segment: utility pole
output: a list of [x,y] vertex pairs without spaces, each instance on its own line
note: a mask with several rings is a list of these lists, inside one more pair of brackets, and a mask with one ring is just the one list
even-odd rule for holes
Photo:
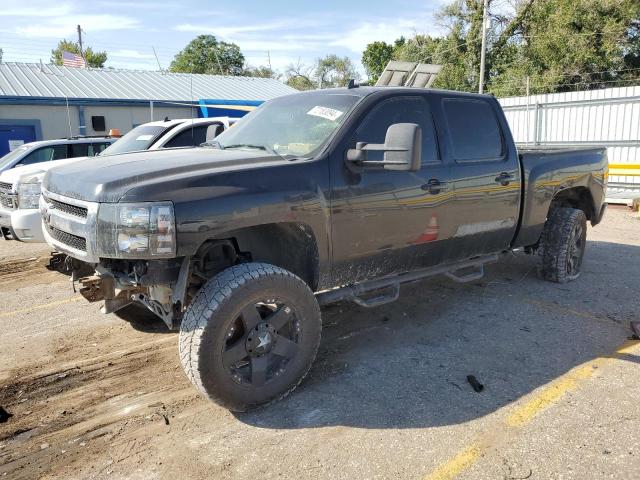
[[[155,58],[156,59],[159,71],[162,72],[163,70],[160,63],[156,52],[154,47],[152,45],[152,48]],[[153,107],[152,108],[153,110]]]
[[482,27],[481,31],[482,37],[480,69],[479,88],[479,92],[481,95],[484,91],[485,70],[486,54],[486,48],[487,26],[488,12],[489,4],[489,0],[484,0],[483,12]]
[[80,55],[85,61],[86,63],[86,60],[84,56],[83,46],[82,37],[82,30],[80,25],[77,25],[78,43],[79,45]]

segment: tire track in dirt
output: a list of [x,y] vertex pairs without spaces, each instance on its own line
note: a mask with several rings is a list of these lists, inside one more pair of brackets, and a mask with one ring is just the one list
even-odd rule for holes
[[21,284],[45,283],[54,279],[64,279],[68,278],[64,274],[46,269],[49,262],[49,255],[36,257],[4,259],[0,260],[0,286],[18,283]]
[[127,433],[152,424],[164,425],[177,410],[197,398],[197,394],[188,383],[179,367],[175,335],[170,335],[148,341],[140,341],[126,348],[117,348],[118,341],[129,343],[119,336],[108,339],[116,348],[105,354],[83,358],[81,346],[67,350],[61,349],[61,359],[53,368],[49,365],[34,365],[17,369],[0,386],[0,404],[14,415],[7,423],[0,425],[0,476],[5,474],[12,479],[31,479],[54,473],[56,469],[86,462],[87,458],[107,451],[115,463],[129,457],[146,447],[145,435],[128,438]]

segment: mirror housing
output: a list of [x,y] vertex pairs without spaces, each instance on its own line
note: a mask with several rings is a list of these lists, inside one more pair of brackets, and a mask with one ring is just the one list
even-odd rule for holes
[[[419,125],[411,123],[398,123],[390,126],[386,133],[384,144],[370,144],[363,142],[356,142],[356,149],[349,149],[347,152],[347,160],[365,167],[370,166],[374,166],[381,167],[387,170],[416,171],[420,169],[421,165],[421,153],[422,148],[421,129]],[[384,161],[367,161],[367,151],[384,151]]]

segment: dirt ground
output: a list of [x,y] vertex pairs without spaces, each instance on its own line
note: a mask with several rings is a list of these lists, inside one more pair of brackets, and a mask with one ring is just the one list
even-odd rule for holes
[[[611,208],[602,225],[590,230],[582,277],[566,286],[542,282],[536,277],[534,257],[513,254],[490,266],[484,279],[463,286],[440,277],[403,287],[399,301],[370,311],[346,302],[323,309],[323,338],[318,358],[307,380],[285,401],[244,414],[233,414],[201,398],[184,377],[177,354],[177,336],[150,314],[127,319],[99,313],[99,304],[90,304],[73,292],[67,276],[44,269],[50,251],[43,246],[0,241],[0,405],[13,416],[0,425],[0,477],[15,479],[81,479],[230,478],[328,478],[353,479],[394,478],[544,479],[551,478],[640,478],[640,344],[629,340],[629,320],[640,320],[640,219],[628,210]],[[485,387],[476,394],[466,380],[472,373]]]

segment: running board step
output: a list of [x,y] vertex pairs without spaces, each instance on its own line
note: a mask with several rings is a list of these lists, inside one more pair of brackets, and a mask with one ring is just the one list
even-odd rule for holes
[[[399,296],[400,284],[406,283],[437,275],[444,274],[456,282],[467,282],[479,279],[484,275],[484,264],[495,262],[500,258],[497,254],[483,256],[452,264],[447,264],[409,272],[341,287],[316,293],[316,299],[321,306],[345,300],[350,300],[360,305],[368,308],[378,306],[396,300]],[[367,298],[361,298],[368,293],[379,291],[390,288],[390,293]],[[473,270],[465,276],[459,273],[467,270]]]
[[383,305],[387,303],[391,303],[399,298],[400,288],[400,284],[401,283],[397,282],[389,286],[391,291],[387,294],[383,294],[368,298],[365,299],[359,296],[352,299],[354,303],[366,308],[370,308],[377,307]]
[[460,269],[452,271],[445,273],[446,276],[452,280],[459,283],[465,283],[473,281],[480,279],[484,276],[484,264],[479,265],[472,267],[477,269],[466,274],[458,274],[464,270],[468,270],[468,268],[464,269]]

